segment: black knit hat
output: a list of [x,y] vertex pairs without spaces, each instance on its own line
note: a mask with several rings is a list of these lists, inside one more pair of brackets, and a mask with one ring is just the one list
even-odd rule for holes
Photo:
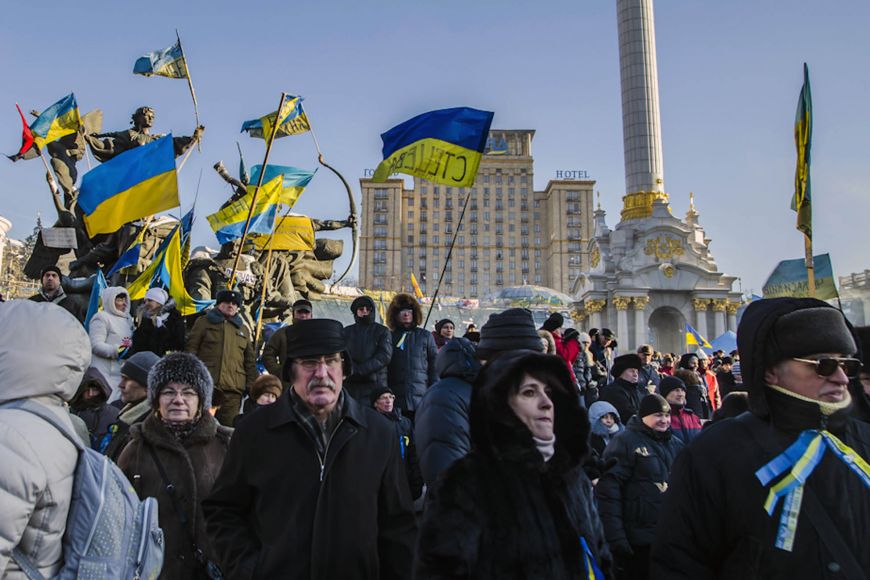
[[395,395],[394,391],[386,385],[382,385],[375,388],[370,392],[369,399],[370,404],[373,406],[375,403],[383,394],[388,393]]
[[622,355],[614,359],[611,369],[611,375],[615,378],[619,378],[625,370],[633,368],[639,370],[643,367],[643,362],[637,354],[630,353],[628,354]]
[[301,310],[306,310],[310,312],[314,310],[311,302],[306,299],[297,299],[292,305],[292,311]]
[[161,358],[151,351],[140,351],[129,357],[124,363],[120,371],[121,375],[128,377],[144,387],[148,385],[148,374],[150,370]]
[[224,303],[226,302],[235,304],[241,308],[243,304],[243,301],[241,293],[227,289],[225,289],[218,292],[215,298],[216,304]]
[[291,363],[295,358],[313,357],[337,353],[341,353],[345,361],[344,376],[350,376],[350,358],[348,354],[343,325],[337,320],[322,318],[312,318],[314,319],[298,320],[286,330],[287,347],[286,352],[286,362],[284,366],[284,380],[292,381]]
[[531,350],[539,353],[543,351],[543,347],[535,326],[531,311],[521,308],[512,308],[499,313],[491,314],[487,322],[480,329],[480,340],[476,351],[479,358],[483,360],[489,360],[499,353],[516,350]]
[[564,317],[559,312],[553,312],[547,319],[542,326],[542,329],[551,332],[562,327],[564,323]]
[[152,407],[156,409],[159,393],[168,383],[173,382],[189,386],[196,390],[199,395],[199,410],[202,411],[211,408],[212,394],[214,387],[212,377],[204,363],[193,354],[182,352],[175,352],[166,355],[152,366],[148,374],[147,386],[148,390],[148,400]]
[[857,336],[861,353],[860,357],[864,366],[864,370],[870,372],[870,326],[864,326],[860,327],[855,327],[854,329]]
[[456,325],[454,324],[452,320],[446,318],[439,320],[435,325],[435,329],[436,333],[440,333],[444,325],[448,323],[454,326],[454,330]]
[[369,307],[373,312],[375,309],[375,302],[371,297],[367,296],[360,296],[355,298],[351,304],[350,311],[355,315],[358,308],[365,306]]
[[670,405],[661,395],[652,393],[645,396],[641,401],[639,407],[638,416],[641,418],[657,413],[670,413],[671,409]]
[[659,391],[662,397],[666,397],[672,391],[679,388],[685,391],[687,390],[686,384],[679,378],[672,376],[666,376],[661,379],[659,386]]
[[55,272],[59,277],[63,277],[60,268],[56,265],[48,265],[41,270],[40,275],[40,281],[47,272]]

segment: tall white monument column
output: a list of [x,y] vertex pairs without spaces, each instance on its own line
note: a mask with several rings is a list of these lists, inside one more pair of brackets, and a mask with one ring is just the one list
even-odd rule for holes
[[606,306],[606,300],[602,299],[585,300],[585,309],[589,317],[589,327],[587,330],[594,328],[600,329],[603,327],[602,316],[601,314]]
[[726,331],[726,317],[727,299],[722,299],[714,299],[712,304],[714,313],[714,331],[712,336],[708,337],[708,341],[721,336]]
[[696,315],[696,322],[694,327],[701,336],[709,340],[707,329],[707,312],[710,301],[710,299],[696,298],[693,301],[693,305]]
[[736,313],[739,308],[740,304],[739,302],[728,302],[726,307],[727,315],[727,330],[737,333],[737,326]]
[[653,0],[617,0],[618,34],[621,82],[626,192],[622,214],[622,220],[643,218],[651,216],[653,200],[662,198],[667,200],[664,183],[661,131],[653,7]]

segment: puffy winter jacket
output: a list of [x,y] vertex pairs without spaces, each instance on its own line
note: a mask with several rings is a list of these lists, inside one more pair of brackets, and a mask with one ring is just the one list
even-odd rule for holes
[[664,494],[667,489],[670,469],[683,444],[668,431],[663,433],[650,429],[638,417],[633,417],[623,432],[619,434],[608,444],[604,454],[605,459],[615,458],[618,462],[602,476],[595,489],[599,509],[607,540],[614,552],[620,554],[628,552],[631,546],[651,546]]
[[473,343],[464,338],[454,338],[446,344],[438,354],[435,364],[440,380],[430,387],[423,397],[417,410],[415,431],[420,468],[427,485],[432,485],[439,474],[470,451],[469,410],[473,383],[480,369],[480,364],[476,357]]
[[[117,398],[121,364],[119,360],[119,349],[123,339],[132,337],[133,331],[133,322],[129,312],[129,296],[126,289],[119,287],[109,287],[104,290],[101,297],[103,310],[97,313],[90,321],[89,332],[93,355],[92,365],[101,372],[112,389],[113,393],[110,397],[110,401]],[[114,301],[120,294],[128,297],[128,310],[121,312],[115,306]]]
[[[386,387],[388,383],[387,368],[394,352],[389,329],[375,321],[375,304],[371,298],[364,296],[353,301],[351,308],[354,313],[355,323],[344,328],[344,334],[352,361],[351,375],[345,379],[344,385],[348,392],[364,405],[368,404],[369,392],[378,387]],[[370,307],[369,315],[362,319],[356,315],[356,308],[363,305]]]
[[[2,517],[0,521],[0,577],[10,580],[22,580],[26,577],[10,557],[15,546],[33,561],[42,575],[50,579],[58,572],[63,562],[62,543],[71,497],[74,472],[78,457],[76,449],[63,435],[40,418],[29,413],[0,407],[0,497],[2,501]],[[91,360],[91,345],[81,323],[66,310],[53,304],[14,300],[0,304],[0,376],[0,405],[16,399],[28,398],[46,406],[73,430],[73,425],[64,403],[74,395]]]
[[415,411],[428,387],[437,381],[435,361],[438,351],[431,333],[417,326],[407,330],[401,328],[392,331],[391,336],[393,347],[393,354],[389,365],[388,376],[389,385],[396,395],[396,404],[404,411]]

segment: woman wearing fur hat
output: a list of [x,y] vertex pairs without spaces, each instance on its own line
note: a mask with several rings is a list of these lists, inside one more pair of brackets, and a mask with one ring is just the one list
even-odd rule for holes
[[430,490],[418,540],[415,577],[421,580],[436,578],[517,579],[556,579],[603,578],[610,569],[610,557],[592,495],[591,484],[580,466],[588,450],[588,420],[579,403],[564,362],[556,356],[518,351],[502,354],[483,368],[474,386],[470,413],[472,452],[447,468]]
[[133,334],[130,355],[143,351],[149,351],[161,356],[173,351],[183,351],[185,344],[185,326],[181,316],[174,303],[163,288],[153,287],[146,292],[144,300],[138,310],[136,317],[136,328]]
[[117,388],[120,378],[121,357],[127,354],[132,344],[133,323],[130,314],[130,300],[126,289],[122,287],[108,287],[101,293],[102,310],[93,316],[90,322],[88,330],[92,347],[92,366],[96,368],[102,373],[113,392],[109,399],[110,402],[116,400],[119,394]]
[[165,536],[164,564],[160,579],[180,579],[207,578],[206,567],[216,558],[208,544],[200,502],[210,491],[223,463],[232,430],[218,424],[208,411],[211,404],[213,381],[205,365],[192,354],[172,352],[155,364],[148,376],[148,395],[153,411],[145,421],[131,427],[131,440],[119,457],[118,464],[132,483],[140,497],[154,497],[158,500],[160,524]]

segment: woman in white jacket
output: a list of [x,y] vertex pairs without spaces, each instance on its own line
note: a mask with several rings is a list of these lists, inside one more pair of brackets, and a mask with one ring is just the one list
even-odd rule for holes
[[130,312],[130,300],[126,289],[122,287],[108,287],[101,293],[102,309],[90,320],[89,333],[93,356],[92,363],[104,376],[112,389],[112,394],[109,398],[109,402],[116,400],[119,395],[118,385],[120,381],[120,366],[119,355],[132,344],[133,322]]

